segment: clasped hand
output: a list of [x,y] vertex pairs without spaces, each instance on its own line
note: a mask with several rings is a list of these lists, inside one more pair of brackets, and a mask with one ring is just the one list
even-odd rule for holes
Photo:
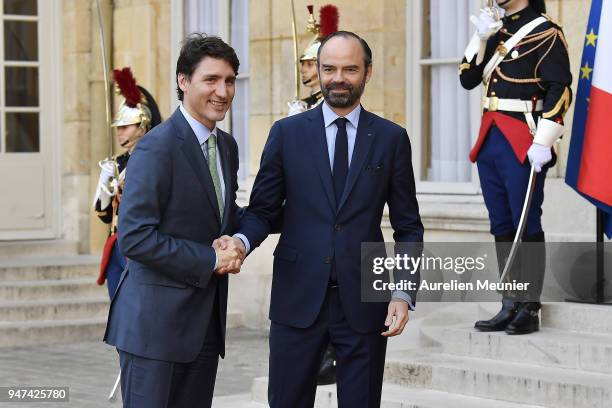
[[238,238],[225,235],[215,239],[212,246],[217,254],[217,266],[214,272],[219,275],[224,275],[230,273],[234,274],[239,273],[242,264],[246,256],[246,249],[242,241]]

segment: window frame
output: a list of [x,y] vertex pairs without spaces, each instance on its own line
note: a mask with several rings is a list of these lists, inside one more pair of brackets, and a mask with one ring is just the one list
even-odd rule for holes
[[[44,226],[38,229],[0,230],[0,241],[8,240],[55,239],[62,236],[62,202],[61,198],[64,122],[64,107],[63,91],[64,71],[62,30],[63,12],[62,1],[37,0],[37,16],[8,15],[12,17],[37,22],[38,59],[36,63],[19,61],[16,65],[23,66],[36,66],[39,71],[39,103],[37,108],[25,108],[29,112],[39,112],[39,152],[6,152],[4,128],[2,132],[2,146],[0,152],[1,159],[9,166],[18,165],[28,160],[37,160],[48,163],[48,171],[43,182],[46,220]],[[5,126],[4,114],[7,110],[5,104],[5,89],[4,66],[15,64],[9,60],[4,60],[4,39],[2,34],[0,46],[0,95],[2,99],[0,109],[2,120],[1,126]],[[14,107],[8,109],[9,112],[22,112],[24,108]]]
[[[406,53],[408,58],[406,66],[406,82],[409,86],[406,95],[406,117],[409,118],[408,123],[409,134],[411,135],[413,164],[417,193],[424,194],[439,194],[472,195],[482,194],[480,187],[476,165],[472,166],[471,181],[467,182],[450,182],[424,181],[422,167],[424,159],[423,150],[424,145],[427,141],[423,134],[422,103],[423,95],[423,66],[450,65],[459,66],[462,57],[436,59],[422,58],[422,44],[425,26],[423,12],[423,2],[429,0],[406,0],[406,10],[408,14],[406,21],[410,22],[406,31],[406,44],[409,48]],[[471,107],[470,124],[472,145],[475,141],[481,118],[481,103],[482,87],[477,91],[470,91],[469,96]],[[472,9],[477,11],[481,3],[477,0],[470,0]]]

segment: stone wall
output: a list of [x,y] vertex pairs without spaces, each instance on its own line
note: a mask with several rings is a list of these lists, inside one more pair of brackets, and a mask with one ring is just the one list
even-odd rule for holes
[[[284,0],[252,1],[250,3],[250,99],[250,170],[254,175],[257,171],[262,150],[273,121],[287,115],[287,102],[293,99],[295,91],[293,46],[290,2]],[[339,28],[356,32],[365,39],[373,50],[373,76],[365,91],[363,102],[364,108],[404,125],[405,115],[405,0],[385,0],[374,3],[365,2],[357,6],[354,1],[341,0],[330,2],[338,7],[340,15]],[[295,1],[298,39],[299,38],[298,54],[308,45],[313,36],[305,31],[308,15],[305,4],[314,4],[317,21],[319,8],[330,1],[317,1],[311,2]],[[302,86],[302,97],[307,95],[308,89]]]
[[91,26],[92,18],[91,2],[74,0],[65,0],[63,4],[63,59],[64,127],[63,135],[59,135],[58,139],[63,138],[62,171],[62,239],[81,242],[81,251],[87,251],[89,247],[88,237],[91,201],[89,197],[90,153],[90,109],[91,95],[90,82],[92,78],[92,30]]

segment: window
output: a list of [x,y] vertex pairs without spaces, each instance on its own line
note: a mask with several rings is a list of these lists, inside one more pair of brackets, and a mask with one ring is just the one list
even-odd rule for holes
[[474,31],[468,17],[478,10],[479,2],[474,0],[418,0],[407,2],[412,29],[407,31],[409,51],[408,76],[409,89],[407,106],[410,129],[413,140],[413,158],[418,190],[423,193],[473,194],[478,192],[476,169],[467,156],[477,135],[480,118],[480,93],[476,91],[468,92],[461,87],[457,72],[465,47]]
[[2,17],[0,32],[2,37],[0,41],[1,52],[0,87],[0,108],[1,112],[0,121],[3,125],[0,139],[1,153],[35,153],[40,151],[40,132],[39,117],[40,113],[39,90],[39,74],[40,68],[38,50],[38,13],[37,0],[3,0],[0,4],[0,13]]
[[[237,142],[239,147],[239,159],[240,163],[239,180],[245,180],[248,174],[248,127],[249,87],[249,0],[232,0],[228,2],[223,0],[183,0],[182,8],[183,24],[182,36],[196,31],[219,36],[230,43],[235,50],[240,61],[240,68],[236,83],[236,94],[229,113],[219,127],[230,132]],[[171,74],[174,82],[174,73]],[[178,50],[175,57],[178,58]]]
[[239,73],[236,83],[236,92],[231,111],[231,127],[232,133],[238,144],[239,148],[239,157],[240,163],[239,180],[245,180],[248,174],[248,167],[249,107],[249,0],[231,0],[230,31],[230,39],[240,61]]

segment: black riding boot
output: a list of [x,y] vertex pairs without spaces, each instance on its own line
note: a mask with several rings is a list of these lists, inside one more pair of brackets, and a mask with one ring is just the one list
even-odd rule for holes
[[539,330],[539,311],[542,305],[538,302],[524,302],[519,304],[518,311],[513,321],[506,327],[505,331],[507,334],[514,335],[529,334]]
[[[503,292],[502,308],[495,316],[488,320],[483,320],[475,322],[475,328],[481,331],[503,331],[510,322],[515,318],[517,310],[517,304]],[[507,234],[505,235],[499,235],[495,236],[497,258],[499,273],[501,274],[505,265],[511,246],[511,244],[514,238],[514,234]],[[512,271],[517,270],[516,265],[514,265]]]
[[492,318],[488,320],[481,320],[476,322],[474,327],[478,330],[483,331],[503,331],[515,318],[518,310],[517,305],[513,300],[509,299],[503,299],[502,304],[502,309]]

